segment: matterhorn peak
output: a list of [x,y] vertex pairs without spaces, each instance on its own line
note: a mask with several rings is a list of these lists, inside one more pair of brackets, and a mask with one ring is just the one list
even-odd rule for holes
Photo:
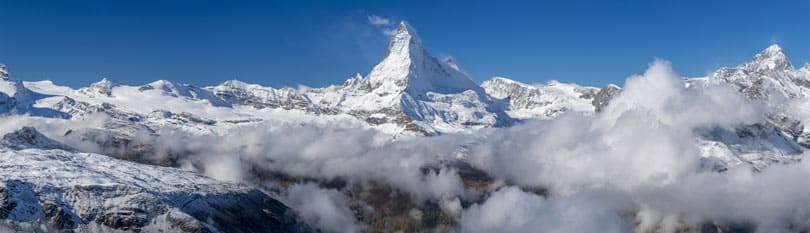
[[742,65],[742,68],[752,71],[780,70],[792,70],[793,67],[783,50],[778,44],[774,44],[756,54],[753,59],[746,63]]
[[406,57],[409,57],[410,54],[416,52],[422,52],[423,49],[421,40],[416,32],[406,21],[402,21],[397,28],[394,33],[389,44],[384,60],[388,59],[390,57],[394,59]]
[[424,96],[427,92],[446,93],[458,93],[468,90],[483,91],[463,72],[457,69],[457,64],[443,62],[432,56],[425,50],[417,33],[409,23],[402,21],[399,25],[389,44],[388,51],[383,59],[367,76],[369,87],[383,93],[394,93],[406,91],[413,97]]

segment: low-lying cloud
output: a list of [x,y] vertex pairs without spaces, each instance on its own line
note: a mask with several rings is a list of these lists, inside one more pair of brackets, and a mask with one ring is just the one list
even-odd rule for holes
[[331,189],[323,189],[311,183],[305,184],[297,184],[288,188],[284,197],[284,201],[306,221],[322,231],[328,233],[344,233],[361,232],[365,227],[355,219],[349,206],[349,202],[345,196],[337,190]]

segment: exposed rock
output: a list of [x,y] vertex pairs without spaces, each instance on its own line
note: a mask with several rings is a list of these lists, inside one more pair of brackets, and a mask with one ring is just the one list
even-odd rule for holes
[[612,84],[608,84],[597,92],[592,102],[596,112],[600,112],[608,105],[610,101],[621,92],[621,88],[617,86]]

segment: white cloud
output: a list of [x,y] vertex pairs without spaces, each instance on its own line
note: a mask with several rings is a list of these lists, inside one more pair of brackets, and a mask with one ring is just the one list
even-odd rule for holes
[[368,15],[367,17],[369,24],[379,28],[380,29],[382,34],[388,37],[395,35],[396,31],[396,27],[391,27],[393,21],[392,20],[375,15]]
[[396,28],[387,28],[382,30],[383,35],[390,36],[388,37],[393,36],[396,34]]
[[368,21],[371,25],[380,26],[386,26],[391,25],[391,21],[388,19],[380,17],[376,15],[370,15],[368,16],[367,17]]
[[349,206],[347,198],[341,193],[333,189],[324,189],[320,188],[315,184],[309,183],[307,184],[299,184],[291,186],[287,191],[288,193],[284,198],[286,203],[295,211],[307,222],[318,229],[322,232],[331,233],[347,233],[362,232],[365,227],[355,219]]
[[603,196],[584,194],[558,199],[547,199],[532,193],[525,192],[515,187],[507,187],[492,194],[484,203],[471,206],[462,214],[460,222],[462,227],[461,232],[477,233],[494,232],[514,233],[529,232],[551,232],[568,233],[591,232],[620,233],[632,231],[630,224],[625,222],[614,208],[605,205]]

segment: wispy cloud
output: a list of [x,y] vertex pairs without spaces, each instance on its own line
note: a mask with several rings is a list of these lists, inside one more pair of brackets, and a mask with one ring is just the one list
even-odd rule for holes
[[778,44],[779,42],[779,38],[776,36],[772,36],[770,40],[769,39],[769,44]]
[[394,27],[390,27],[392,26],[394,21],[388,18],[384,18],[376,15],[367,15],[368,23],[371,25],[380,29],[381,30],[380,32],[387,37],[391,37],[392,36],[396,33],[396,28]]
[[368,21],[371,25],[380,26],[386,26],[391,25],[391,20],[375,15],[369,15],[368,17],[367,15]]
[[382,33],[387,36],[392,36],[396,34],[396,28],[386,28],[382,30]]

